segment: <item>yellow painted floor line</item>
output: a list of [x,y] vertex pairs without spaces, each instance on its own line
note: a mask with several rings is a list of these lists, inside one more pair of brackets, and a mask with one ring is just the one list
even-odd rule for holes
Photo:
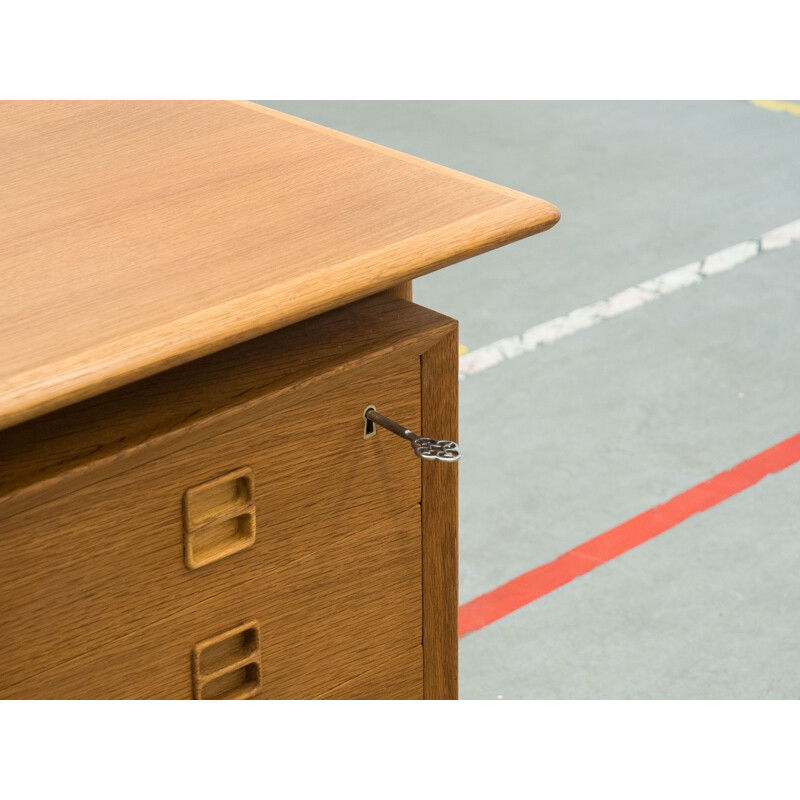
[[791,115],[800,116],[800,103],[788,101],[766,100],[751,100],[750,103],[761,108],[772,111],[793,114]]

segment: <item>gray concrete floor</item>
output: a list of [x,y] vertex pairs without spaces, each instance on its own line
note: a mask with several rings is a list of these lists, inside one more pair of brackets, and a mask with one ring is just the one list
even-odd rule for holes
[[[800,431],[800,243],[787,249],[763,254],[731,271],[461,382],[461,603],[465,602]],[[556,229],[415,281],[415,301],[460,319],[462,343],[476,349],[800,217],[800,117],[763,110],[745,102],[264,102],[270,106],[550,200],[563,211]],[[800,576],[799,468],[794,466],[460,641],[461,698],[795,698],[800,696]]]

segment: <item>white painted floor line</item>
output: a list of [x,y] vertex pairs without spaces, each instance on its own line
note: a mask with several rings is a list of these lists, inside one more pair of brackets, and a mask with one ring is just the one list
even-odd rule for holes
[[512,359],[585,329],[654,301],[666,295],[699,282],[705,278],[728,271],[764,252],[784,248],[800,240],[800,218],[764,234],[756,240],[746,241],[712,254],[703,259],[675,269],[627,289],[611,297],[574,310],[564,316],[555,318],[526,330],[522,334],[502,339],[471,351],[459,358],[459,380],[484,371],[506,360]]

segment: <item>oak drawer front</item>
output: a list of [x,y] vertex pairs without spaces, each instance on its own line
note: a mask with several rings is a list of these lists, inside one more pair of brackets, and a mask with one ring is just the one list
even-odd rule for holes
[[423,700],[423,647],[417,647],[392,658],[388,663],[383,663],[326,692],[315,699],[328,700],[372,700],[376,699],[395,700]]
[[[226,631],[258,623],[261,699],[314,698],[329,694],[357,695],[382,690],[414,697],[423,693],[420,654],[422,624],[420,507],[414,507],[360,530],[321,540],[318,547],[289,564],[267,568],[224,595],[212,597],[176,615],[149,626],[133,630],[93,651],[30,677],[3,692],[4,698],[29,698],[190,699],[193,695],[192,656],[197,644]],[[382,666],[399,659],[405,671],[399,678],[395,667]]]
[[[324,580],[323,571],[301,580],[302,564],[311,564],[331,547],[344,546],[355,574],[325,584],[327,610],[349,609],[356,627],[364,604],[347,605],[347,598],[361,590],[347,583],[372,575],[354,543],[361,534],[418,506],[420,499],[420,461],[392,435],[363,439],[362,410],[370,403],[412,426],[420,425],[420,357],[409,354],[353,365],[330,376],[249,403],[238,425],[236,415],[202,425],[202,439],[190,427],[183,448],[105,479],[106,460],[93,465],[96,480],[79,490],[1,521],[0,532],[4,557],[0,561],[0,692],[16,685],[32,686],[32,676],[93,651],[102,662],[114,642],[138,641],[134,652],[148,643],[138,640],[139,632],[173,631],[152,646],[166,645],[177,635],[163,619],[194,618],[197,609],[210,609],[190,635],[200,640],[252,616],[261,620],[263,642],[278,642],[274,609],[281,608],[288,637],[302,628],[302,637],[294,642],[280,638],[286,648],[303,648],[327,633],[302,627],[302,614],[312,614],[305,593]],[[221,559],[193,568],[186,567],[184,495],[191,489],[244,469],[251,476],[256,538],[245,547]],[[408,564],[419,561],[419,524],[411,535],[416,550],[404,561],[375,573],[375,598],[381,585],[403,584],[407,602],[418,602],[420,590]],[[145,683],[160,693],[160,678],[148,672],[132,696],[143,696]],[[141,656],[148,665],[157,663],[160,651]],[[292,600],[277,600],[275,580]],[[173,654],[177,664],[185,655],[183,641]],[[281,678],[275,684],[279,693],[286,690]],[[310,682],[308,692],[325,689]],[[272,666],[265,658],[265,681]],[[178,688],[176,671],[170,691]],[[273,619],[263,619],[269,607]],[[213,492],[208,507],[214,512]]]

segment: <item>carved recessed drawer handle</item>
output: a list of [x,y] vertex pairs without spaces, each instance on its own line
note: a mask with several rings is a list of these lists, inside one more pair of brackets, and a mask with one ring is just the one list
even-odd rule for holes
[[202,641],[194,646],[192,656],[194,698],[202,700],[229,699],[245,699],[251,697],[261,690],[260,637],[259,625],[256,620],[238,626],[214,637]]
[[364,439],[375,435],[377,431],[375,424],[382,426],[399,437],[409,440],[416,455],[423,460],[458,461],[461,456],[458,443],[448,440],[437,440],[427,437],[422,437],[401,425],[378,413],[373,406],[369,406],[364,410],[365,428]]
[[183,501],[184,525],[184,549],[185,563],[188,568],[194,569],[216,561],[251,546],[255,542],[256,529],[253,474],[251,469],[244,467],[185,491]]

